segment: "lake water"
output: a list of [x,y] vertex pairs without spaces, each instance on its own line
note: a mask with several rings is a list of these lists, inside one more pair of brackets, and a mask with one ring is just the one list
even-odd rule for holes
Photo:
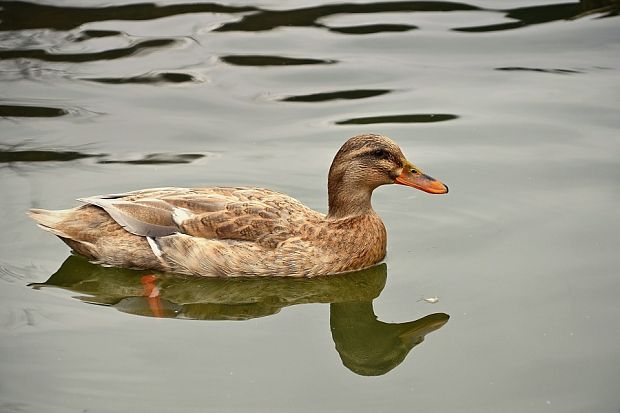
[[[341,3],[315,0],[188,3],[173,0],[154,3],[56,1],[50,2],[0,2],[0,400],[1,412],[525,412],[617,412],[620,408],[620,254],[620,26],[616,7],[588,1],[559,3],[543,0],[469,0],[465,3],[403,1]],[[67,247],[24,216],[31,207],[57,209],[75,206],[78,197],[160,186],[246,185],[268,187],[290,194],[315,209],[326,211],[326,173],[334,153],[348,137],[365,132],[385,134],[397,141],[410,160],[451,187],[447,196],[433,196],[401,186],[377,189],[372,202],[389,231],[386,263],[360,273],[317,280],[197,280],[164,275],[154,281],[140,272],[101,268],[69,255]]]

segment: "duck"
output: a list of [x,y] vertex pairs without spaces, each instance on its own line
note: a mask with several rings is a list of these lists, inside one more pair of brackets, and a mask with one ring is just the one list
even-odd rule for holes
[[57,236],[70,247],[73,252],[103,266],[139,269],[206,277],[314,277],[360,270],[381,262],[386,256],[387,232],[382,220],[372,208],[371,197],[374,190],[382,185],[397,184],[421,190],[431,194],[444,194],[449,191],[446,185],[424,173],[404,156],[399,146],[388,137],[375,134],[361,134],[348,139],[336,153],[328,172],[328,209],[326,214],[313,210],[292,197],[269,189],[248,187],[154,188],[122,193],[79,198],[83,205],[63,210],[32,209],[27,213],[43,229]]

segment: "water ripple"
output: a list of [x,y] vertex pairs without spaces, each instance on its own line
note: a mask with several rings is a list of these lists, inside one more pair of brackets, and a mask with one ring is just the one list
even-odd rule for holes
[[264,10],[258,9],[253,13],[247,14],[240,21],[227,23],[214,30],[219,32],[232,31],[265,31],[283,27],[295,26],[300,27],[325,27],[317,21],[325,17],[337,14],[348,14],[371,13],[428,11],[444,12],[449,11],[481,10],[477,7],[463,3],[431,1],[402,1],[400,2],[390,2],[359,4],[333,4],[288,10]]
[[362,99],[386,94],[392,91],[388,89],[357,89],[355,90],[347,90],[301,95],[297,95],[291,96],[281,99],[281,101],[292,102],[322,102],[336,100],[347,100]]
[[79,42],[91,39],[100,38],[121,36],[125,33],[119,31],[109,30],[84,30],[77,36],[72,40]]
[[202,81],[197,77],[191,74],[175,72],[162,72],[158,73],[149,73],[137,76],[123,77],[82,78],[82,80],[108,84],[149,84],[153,85],[165,83],[172,83],[174,84],[179,83],[198,82]]
[[[397,12],[439,12],[462,11],[484,11],[493,12],[515,21],[479,26],[453,28],[452,30],[464,32],[487,32],[514,29],[553,21],[573,19],[594,13],[606,13],[610,17],[618,14],[618,2],[614,0],[603,0],[599,2],[579,2],[539,5],[502,10],[481,7],[465,3],[444,1],[397,1],[361,4],[347,3],[323,5],[284,10],[270,10],[252,6],[233,6],[214,3],[194,3],[163,5],[152,3],[142,3],[101,7],[67,7],[39,4],[23,1],[4,1],[0,10],[0,31],[36,29],[70,30],[88,23],[114,20],[137,21],[146,21],[184,14],[201,13],[214,13],[234,15],[241,15],[239,20],[225,23],[214,30],[218,32],[235,31],[268,31],[283,27],[312,27],[323,28],[335,32],[351,34],[370,34],[382,32],[414,30],[416,26],[388,24],[375,24],[363,26],[341,27],[329,27],[319,23],[322,18],[339,14],[353,14]],[[90,37],[107,37],[106,31],[91,30]]]
[[371,24],[369,25],[348,26],[342,27],[329,27],[328,30],[334,32],[345,34],[354,34],[358,35],[369,34],[373,34],[389,32],[404,32],[418,29],[418,27],[413,25],[399,24]]
[[17,145],[4,145],[0,144],[0,163],[6,164],[21,163],[62,162],[70,162],[83,159],[94,158],[98,164],[156,165],[177,164],[188,164],[206,157],[213,156],[213,153],[161,153],[139,154],[118,154],[88,153],[75,150],[31,149],[27,149]]
[[515,67],[501,67],[495,68],[495,70],[502,71],[521,71],[538,72],[542,73],[561,74],[577,74],[584,73],[581,71],[566,69],[545,69],[541,68],[523,67],[513,66]]
[[580,3],[557,3],[559,4],[541,5],[511,9],[506,11],[505,17],[517,21],[490,25],[454,28],[453,31],[470,32],[486,32],[506,30],[525,27],[537,24],[547,23],[552,21],[565,20],[578,16],[583,10]]
[[401,115],[392,115],[365,117],[353,118],[335,122],[339,125],[360,125],[371,124],[394,123],[426,123],[439,122],[457,119],[458,115],[448,114],[405,114]]
[[308,58],[297,58],[280,56],[258,55],[229,55],[225,56],[221,56],[220,59],[228,64],[240,66],[279,66],[302,65],[329,64],[333,64],[338,61],[332,60],[328,60]]
[[207,155],[198,153],[186,154],[162,153],[150,154],[142,155],[136,158],[122,159],[101,159],[96,163],[105,164],[123,164],[138,165],[161,164],[187,164],[199,159],[203,158]]
[[40,60],[50,62],[74,62],[74,63],[116,59],[131,56],[145,50],[167,46],[177,43],[177,39],[152,39],[137,42],[129,47],[113,49],[104,51],[87,53],[51,53],[44,49],[29,49],[7,50],[0,50],[0,60],[9,59],[20,59],[24,58]]
[[63,108],[40,106],[7,105],[0,105],[0,117],[58,117],[66,115],[70,112]]
[[143,21],[190,13],[239,13],[258,10],[256,8],[247,6],[228,6],[215,3],[198,3],[167,5],[159,5],[152,3],[141,3],[118,6],[96,7],[92,8],[84,7],[67,7],[38,4],[22,1],[3,1],[0,11],[0,31],[32,29],[49,28],[56,30],[70,30],[90,22],[113,20]]

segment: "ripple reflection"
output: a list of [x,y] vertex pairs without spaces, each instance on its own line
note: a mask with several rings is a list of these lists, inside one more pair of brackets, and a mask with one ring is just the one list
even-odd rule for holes
[[0,163],[27,162],[67,162],[87,158],[98,157],[101,155],[83,153],[75,151],[63,151],[41,150],[20,150],[0,148]]
[[117,59],[134,55],[149,49],[158,48],[169,46],[178,42],[178,40],[172,39],[165,39],[153,39],[140,41],[130,46],[97,52],[77,53],[51,53],[44,49],[28,49],[6,50],[0,50],[0,60],[9,59],[32,59],[50,62],[71,62],[75,63],[88,62]]
[[88,153],[82,152],[75,150],[60,150],[25,148],[21,145],[6,145],[0,144],[0,163],[30,163],[53,162],[68,162],[90,158],[94,158],[98,164],[153,165],[180,164],[188,164],[198,160],[213,155],[208,153],[189,153],[185,154],[169,153],[159,153],[126,155],[119,155]]
[[402,115],[388,115],[382,116],[362,117],[349,119],[335,122],[339,125],[360,125],[371,124],[394,123],[426,123],[439,122],[457,119],[458,115],[448,114],[404,114]]
[[74,38],[74,41],[83,41],[96,38],[102,38],[109,37],[122,36],[123,34],[122,32],[110,30],[83,30],[78,36]]
[[142,75],[128,77],[88,78],[81,78],[83,80],[107,84],[149,84],[153,85],[165,83],[181,83],[200,82],[199,78],[190,74],[175,72],[162,72],[158,73],[149,73]]
[[541,68],[523,67],[519,67],[515,66],[513,67],[503,67],[495,68],[495,70],[500,71],[516,71],[537,72],[541,73],[560,74],[579,74],[584,72],[575,70],[565,69],[545,69]]
[[239,13],[258,10],[256,8],[247,6],[230,6],[214,3],[196,3],[165,5],[160,5],[153,3],[139,3],[115,6],[91,7],[58,6],[46,4],[39,4],[22,1],[3,1],[0,10],[0,30],[18,30],[44,28],[48,28],[56,30],[70,30],[90,22],[114,20],[143,21],[190,13]]
[[[340,3],[281,10],[272,10],[251,6],[240,6],[215,3],[193,3],[162,5],[151,3],[140,3],[124,5],[111,5],[103,7],[88,7],[60,6],[22,1],[3,1],[0,10],[0,31],[35,29],[47,28],[59,31],[73,29],[88,23],[114,20],[137,21],[153,20],[178,15],[196,13],[216,13],[242,16],[237,20],[225,23],[214,30],[218,32],[235,31],[267,31],[285,27],[315,27],[348,34],[369,34],[381,32],[413,30],[416,26],[381,24],[365,26],[334,28],[326,27],[319,22],[323,18],[338,14],[359,14],[395,12],[426,12],[481,11],[493,12],[516,21],[480,26],[454,28],[453,30],[465,32],[484,32],[514,29],[553,21],[574,19],[593,13],[605,13],[609,16],[618,15],[618,0],[581,0],[580,2],[539,5],[501,10],[459,2],[443,1],[394,1],[358,4],[354,3]],[[105,31],[92,30],[88,37],[106,37]]]
[[220,59],[229,64],[239,66],[280,66],[303,65],[330,64],[336,63],[336,60],[326,60],[307,58],[298,58],[279,56],[257,55],[229,55],[227,56],[221,56]]
[[57,117],[69,114],[68,110],[62,108],[41,106],[6,105],[0,105],[0,117]]
[[336,100],[350,100],[361,99],[383,95],[392,92],[388,89],[357,89],[355,90],[347,90],[301,95],[297,95],[291,96],[281,99],[281,101],[292,102],[322,102]]
[[348,26],[342,27],[329,27],[328,30],[334,32],[345,34],[353,34],[357,35],[370,34],[384,33],[389,32],[404,32],[418,29],[418,27],[413,25],[397,24],[371,24],[369,25]]
[[220,32],[229,31],[263,31],[272,30],[282,27],[325,27],[317,21],[325,17],[340,14],[376,13],[395,12],[434,11],[441,12],[452,11],[481,10],[477,7],[463,3],[432,1],[394,1],[386,2],[359,4],[340,3],[286,10],[270,10],[258,9],[254,12],[244,15],[241,20],[224,24],[215,30]]

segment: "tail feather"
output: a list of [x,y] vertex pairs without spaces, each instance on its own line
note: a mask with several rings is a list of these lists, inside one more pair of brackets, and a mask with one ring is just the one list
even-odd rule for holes
[[71,237],[59,228],[61,223],[68,217],[72,210],[56,210],[56,211],[41,209],[30,209],[27,214],[31,218],[36,221],[39,227],[54,234],[55,235],[66,238],[70,238]]

